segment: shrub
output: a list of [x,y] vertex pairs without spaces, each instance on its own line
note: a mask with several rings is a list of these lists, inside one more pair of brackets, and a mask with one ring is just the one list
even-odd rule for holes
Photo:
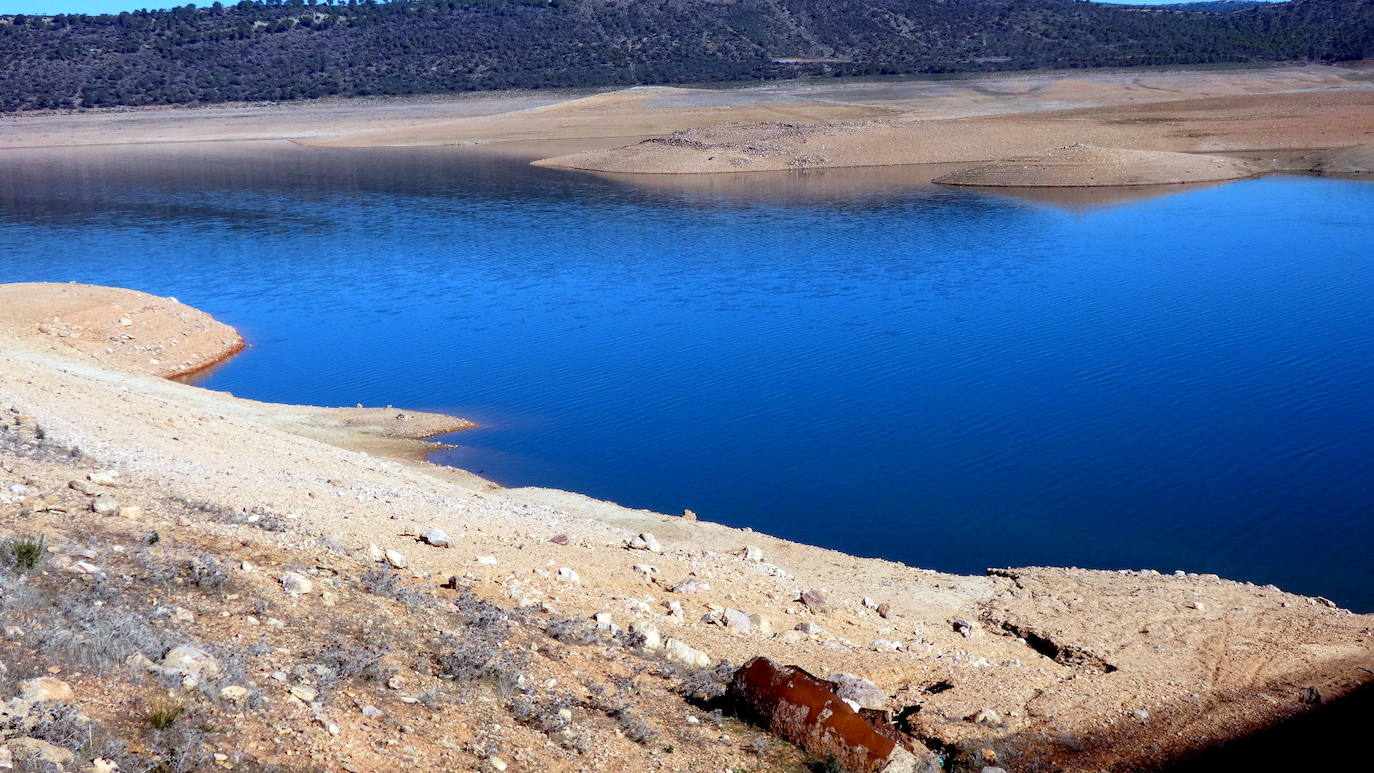
[[19,572],[28,572],[36,568],[46,556],[47,548],[45,537],[41,536],[22,536],[9,541],[6,546],[7,552],[14,567]]

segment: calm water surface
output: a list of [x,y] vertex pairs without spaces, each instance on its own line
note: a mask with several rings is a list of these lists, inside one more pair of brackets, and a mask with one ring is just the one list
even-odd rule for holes
[[254,347],[207,376],[204,385],[259,399],[322,404],[387,404],[457,413],[481,423],[436,460],[477,470],[504,484],[554,486],[670,513],[691,507],[704,518],[853,552],[951,571],[1038,564],[1212,572],[1374,608],[1374,183],[1295,177],[1261,179],[1106,204],[1036,200],[915,185],[900,170],[632,182],[527,166],[516,160],[432,150],[339,151],[224,145],[170,149],[0,152],[0,281],[75,281],[126,286],[180,298],[242,329]]

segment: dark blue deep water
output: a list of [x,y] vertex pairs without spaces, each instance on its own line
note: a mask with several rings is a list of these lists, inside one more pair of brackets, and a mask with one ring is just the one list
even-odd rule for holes
[[435,460],[476,470],[504,484],[560,487],[668,513],[691,507],[703,518],[944,571],[1038,564],[1212,572],[1374,609],[1374,183],[1281,176],[1124,200],[1046,201],[918,185],[889,170],[684,180],[615,180],[449,150],[254,150],[224,145],[176,149],[0,152],[0,281],[73,281],[121,285],[180,298],[242,329],[253,348],[203,378],[204,385],[259,399],[324,404],[384,404],[457,413],[481,423]]

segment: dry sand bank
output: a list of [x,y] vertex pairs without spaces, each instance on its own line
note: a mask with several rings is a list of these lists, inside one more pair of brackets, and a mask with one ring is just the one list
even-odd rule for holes
[[1262,173],[1266,168],[1254,163],[1211,155],[1101,148],[1084,145],[1070,145],[1044,153],[979,166],[935,178],[934,182],[947,185],[987,187],[1061,187],[1065,188],[1200,183],[1239,179]]
[[[348,450],[351,422],[335,414],[324,444],[314,423],[325,409],[268,406],[161,379],[138,363],[89,357],[55,346],[36,326],[45,315],[42,286],[0,289],[11,297],[32,298],[29,324],[15,318],[0,333],[0,408],[42,425],[49,441],[79,447],[94,463],[120,471],[122,497],[158,502],[185,499],[229,508],[289,514],[292,545],[311,535],[327,535],[351,552],[371,543],[402,552],[419,581],[432,587],[448,575],[466,576],[481,596],[541,617],[541,603],[578,617],[607,611],[615,623],[652,622],[663,634],[736,664],[759,654],[824,675],[839,671],[863,675],[877,683],[887,709],[923,706],[911,719],[917,737],[952,751],[969,770],[996,763],[1014,771],[1030,761],[1059,770],[1141,769],[1307,710],[1308,687],[1333,699],[1368,681],[1374,655],[1374,615],[1353,615],[1321,601],[1209,576],[1039,568],[964,577],[856,557],[705,522],[622,508],[573,494],[543,489],[502,489],[421,463],[400,463]],[[680,747],[677,757],[609,736],[584,757],[529,738],[507,743],[523,750],[522,770],[736,768],[750,763],[729,740]],[[324,767],[348,758],[368,769],[402,769],[405,765],[348,755],[384,754],[385,746],[328,737],[316,729],[283,738],[277,754],[293,751]],[[64,489],[63,472],[0,453],[1,469]],[[703,620],[724,607],[756,614],[767,623],[735,631]],[[420,545],[412,535],[440,527],[456,540],[449,550]],[[662,552],[626,549],[627,541],[644,530],[656,534]],[[470,722],[455,720],[409,738],[467,734]],[[0,527],[28,529],[16,505],[0,504]],[[649,718],[679,733],[686,704]],[[582,675],[620,667],[608,653],[606,660],[575,660]],[[796,601],[804,589],[822,589],[827,609]],[[641,681],[642,699],[671,707],[670,697]],[[346,620],[354,603],[343,595],[329,616]],[[179,308],[169,303],[157,307],[173,317],[162,330],[176,331]],[[561,566],[577,572],[577,583],[558,578]],[[686,580],[698,580],[692,592],[672,591]],[[680,602],[682,614],[670,614],[667,601]],[[864,601],[889,605],[882,616]],[[181,516],[180,529],[202,528]],[[694,732],[719,734],[707,722]]]
[[[1374,90],[1357,85],[1346,88],[1306,92],[1184,99],[1144,105],[903,122],[894,120],[849,122],[838,124],[727,124],[683,131],[622,147],[549,158],[536,162],[540,165],[603,172],[648,174],[767,171],[807,168],[985,162],[1044,153],[1076,142],[1105,148],[1193,153],[1241,153],[1269,150],[1315,150],[1361,144],[1374,135]],[[1167,174],[1157,179],[1142,178],[1141,182],[1168,182]]]

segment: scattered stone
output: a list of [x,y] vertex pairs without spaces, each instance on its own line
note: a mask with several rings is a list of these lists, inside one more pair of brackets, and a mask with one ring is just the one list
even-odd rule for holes
[[1200,611],[1205,611],[1206,607],[1202,602],[1195,601],[1188,604],[1189,608]]
[[163,659],[162,665],[165,670],[172,673],[178,673],[196,680],[200,681],[217,676],[221,671],[215,658],[207,652],[188,645],[183,645],[174,648],[167,653]]
[[1322,606],[1333,609],[1339,609],[1338,605],[1333,601],[1327,598],[1320,596],[1314,597],[1315,602]]
[[550,542],[560,545],[565,545],[569,544],[570,540],[569,536],[565,534],[559,534],[551,538]]
[[1313,705],[1320,705],[1324,703],[1324,696],[1318,687],[1314,686],[1309,686],[1302,692],[1301,700],[1304,704]]
[[641,575],[641,579],[645,582],[650,582],[652,578],[652,575],[657,574],[659,570],[654,566],[646,564],[635,564],[632,568],[633,570]]
[[292,595],[299,595],[312,593],[314,590],[314,583],[309,577],[297,572],[286,572],[281,575],[280,580],[282,586],[285,592]]
[[87,479],[92,483],[99,486],[113,487],[118,485],[118,473],[111,470],[99,470],[88,474]]
[[421,539],[428,544],[435,547],[445,548],[449,548],[453,546],[453,540],[447,533],[440,529],[429,529],[420,535]]
[[697,514],[693,510],[689,509],[684,509],[682,516],[683,519],[689,521],[697,521],[698,519]]
[[799,600],[807,606],[812,611],[824,613],[829,611],[829,605],[827,600],[821,591],[815,589],[804,591],[800,594]]
[[1002,727],[1003,721],[1001,717],[995,710],[984,708],[978,711],[974,714],[968,717],[968,721],[977,724],[981,724],[989,727],[998,728]]
[[836,685],[835,693],[842,699],[863,708],[876,709],[885,709],[888,696],[870,680],[847,673],[835,673],[826,678]]
[[747,561],[754,562],[763,562],[763,553],[758,547],[752,546],[747,546],[743,549],[742,558]]
[[312,687],[304,685],[296,685],[291,687],[289,691],[291,695],[304,703],[309,704],[314,702],[318,697],[318,690]]
[[488,555],[483,555],[481,556],[477,556],[475,560],[478,564],[488,566],[496,566],[500,563],[496,557]]
[[817,635],[825,631],[821,626],[813,622],[807,621],[797,624],[793,629],[809,636]]
[[118,509],[117,513],[118,517],[133,520],[138,520],[142,518],[143,510],[140,506],[123,506]]
[[382,716],[383,712],[375,706],[369,704],[362,707],[361,712],[365,717],[374,719]]
[[577,572],[568,567],[560,567],[557,572],[558,578],[567,582],[576,584],[580,584],[581,580]]
[[696,649],[677,639],[669,638],[664,642],[664,658],[688,666],[702,668],[710,666],[712,662],[711,657],[701,650]]
[[639,550],[646,550],[652,553],[661,553],[663,549],[661,545],[654,535],[645,531],[628,542],[628,548]]
[[386,562],[395,568],[405,568],[408,564],[406,558],[400,553],[393,549],[388,549],[384,551],[384,555]]
[[885,619],[889,619],[891,615],[891,605],[885,602],[880,604],[879,604],[876,610],[879,616]]
[[45,676],[28,680],[20,684],[19,697],[23,700],[31,702],[63,702],[71,700],[74,696],[74,692],[71,686],[62,680]]
[[68,483],[69,488],[86,495],[90,496],[94,496],[98,495],[99,491],[95,484],[85,480],[73,480]]
[[107,516],[117,514],[120,508],[120,504],[115,499],[104,496],[99,496],[94,499],[91,504],[91,510],[97,514]]
[[698,578],[691,578],[676,585],[671,588],[671,592],[685,594],[690,594],[710,590],[710,584]]
[[971,638],[975,635],[975,630],[972,624],[963,620],[957,620],[953,622],[953,630],[961,635],[965,638]]
[[486,759],[486,763],[489,769],[498,773],[507,770],[508,765],[499,757],[493,756]]
[[386,559],[384,553],[380,547],[374,543],[370,543],[365,547],[365,552],[368,560],[377,563],[383,562]]
[[862,606],[868,609],[873,610],[877,610],[878,604],[876,601],[869,597],[864,597],[861,601]]

